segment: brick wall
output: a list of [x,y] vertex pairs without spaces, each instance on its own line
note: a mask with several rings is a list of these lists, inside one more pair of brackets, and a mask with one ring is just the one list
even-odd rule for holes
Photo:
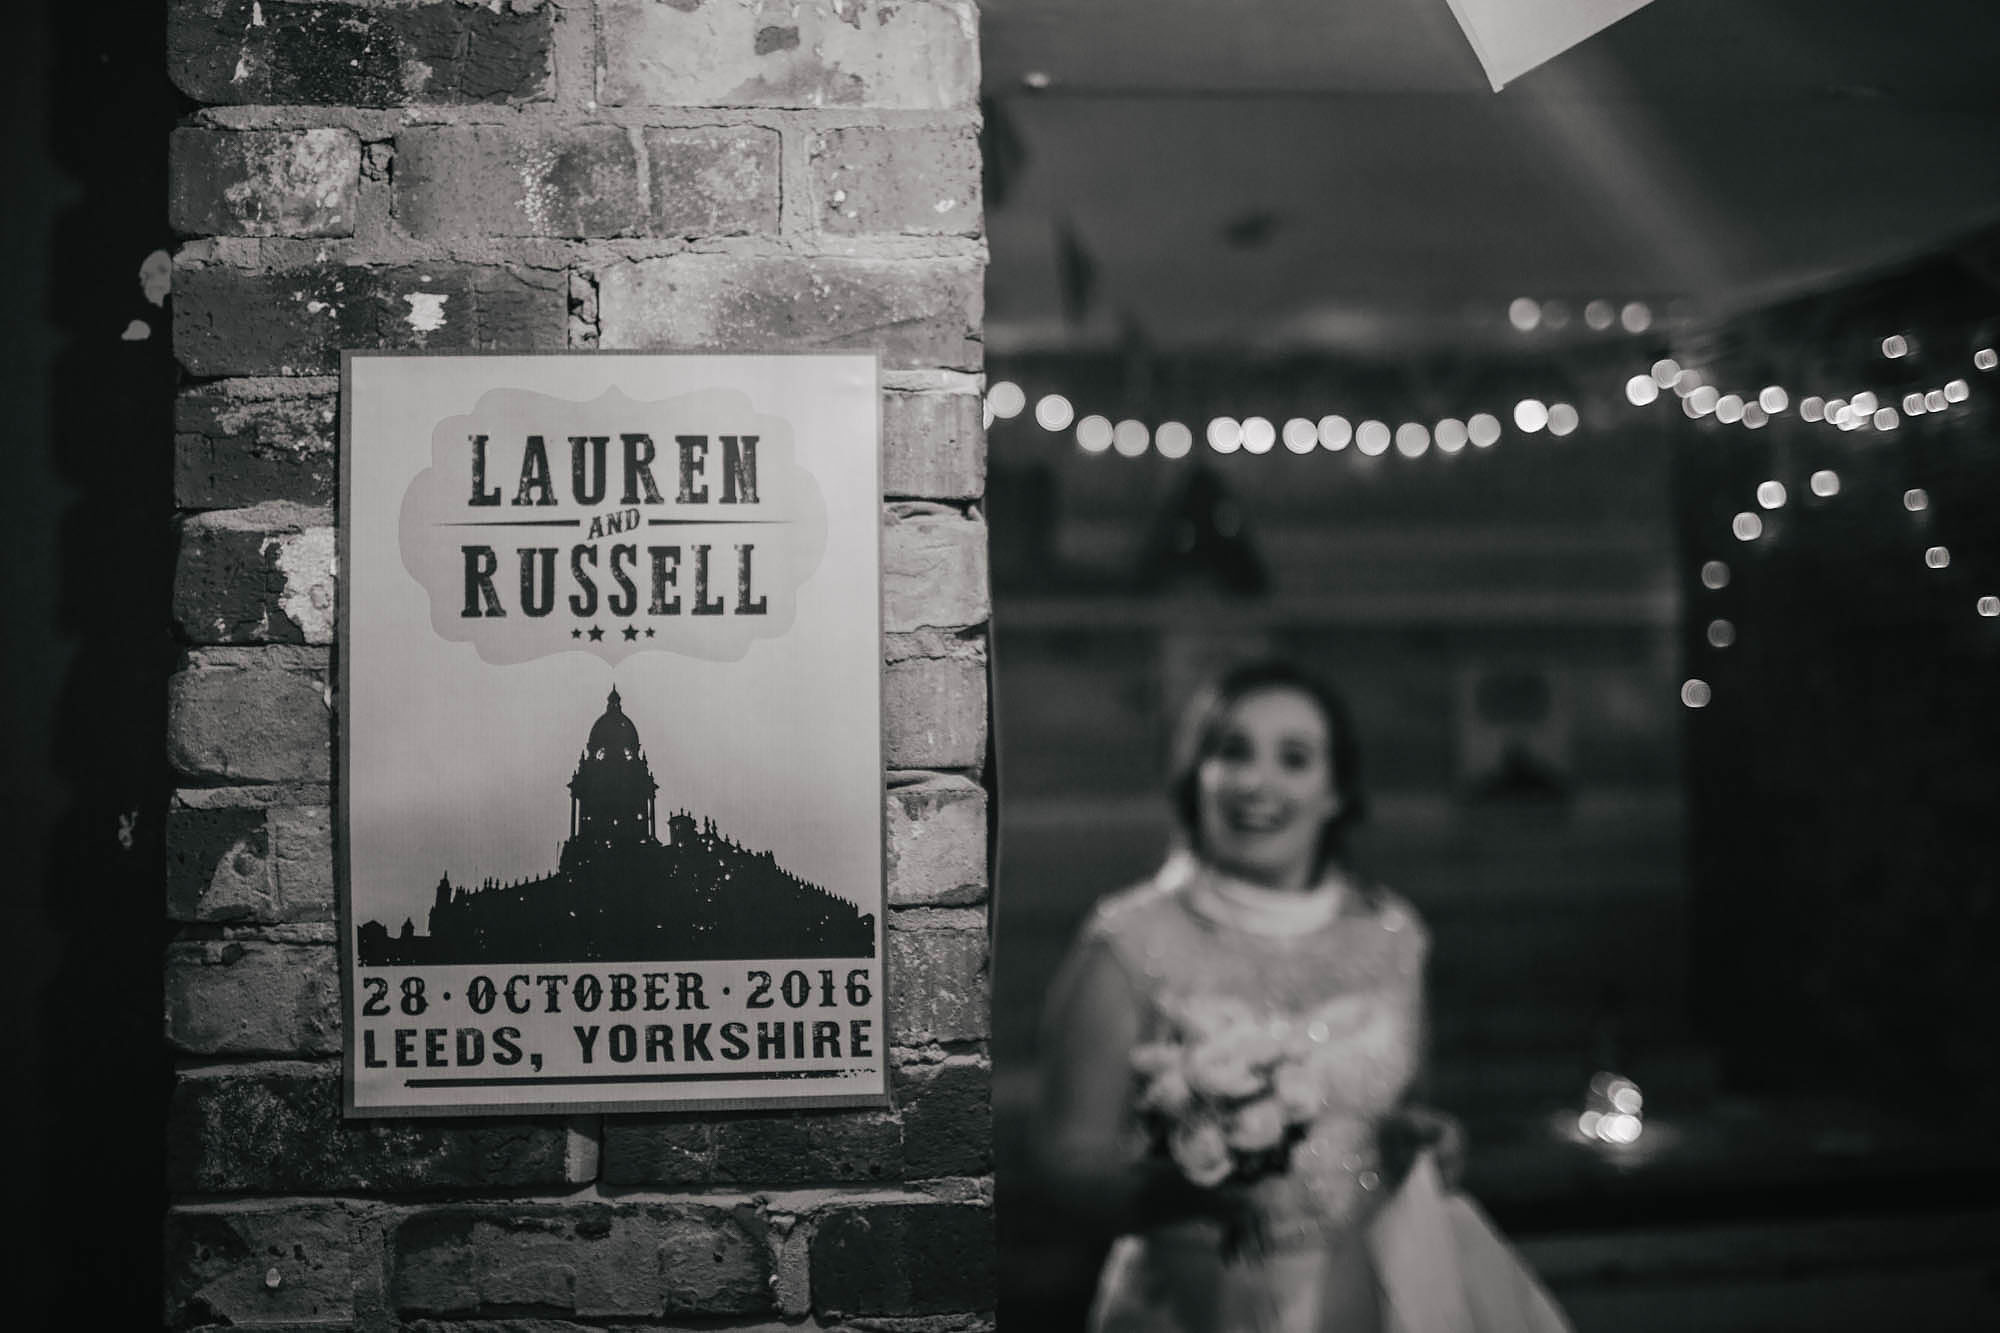
[[[180,543],[172,612],[185,655],[170,684],[169,754],[179,787],[168,820],[165,1034],[178,1062],[169,1127],[166,1317],[174,1325],[501,1328],[691,1321],[702,1327],[986,1328],[993,1308],[988,1056],[986,574],[980,389],[983,244],[976,139],[976,18],[969,0],[779,4],[713,0],[171,0],[167,59],[176,85],[197,104],[170,140],[175,352],[184,373],[173,440]],[[343,348],[872,349],[882,354],[888,885],[894,1109],[863,1112],[343,1121],[330,807],[338,352]]]

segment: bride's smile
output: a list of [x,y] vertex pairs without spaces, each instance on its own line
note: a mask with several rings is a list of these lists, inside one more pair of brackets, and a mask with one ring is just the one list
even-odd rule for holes
[[1250,692],[1234,703],[1221,721],[1213,748],[1201,764],[1197,775],[1199,851],[1221,871],[1271,888],[1302,888],[1310,881],[1323,828],[1338,808],[1333,781],[1327,720],[1312,699],[1296,689],[1277,687]]

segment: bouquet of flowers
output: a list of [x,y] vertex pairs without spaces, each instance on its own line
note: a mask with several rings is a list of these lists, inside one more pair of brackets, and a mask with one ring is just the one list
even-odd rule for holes
[[1228,1182],[1246,1183],[1289,1167],[1292,1151],[1330,1104],[1336,1062],[1353,1053],[1356,1040],[1368,1045],[1377,1017],[1360,997],[1339,997],[1301,1015],[1262,1013],[1247,1002],[1228,997],[1192,997],[1168,1006],[1166,1036],[1135,1048],[1131,1061],[1141,1084],[1137,1105],[1154,1141],[1194,1185],[1209,1188]]

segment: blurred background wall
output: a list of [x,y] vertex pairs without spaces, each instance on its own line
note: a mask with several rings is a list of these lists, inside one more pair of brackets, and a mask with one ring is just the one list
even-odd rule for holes
[[[995,1040],[1006,1319],[1073,1327],[1099,1256],[1042,1198],[1029,1154],[1037,1025],[1047,981],[1090,905],[1159,865],[1170,824],[1159,787],[1168,723],[1194,683],[1236,656],[1284,652],[1333,677],[1354,703],[1375,815],[1355,848],[1360,869],[1410,895],[1432,924],[1433,1098],[1471,1126],[1470,1187],[1530,1253],[1586,1329],[1979,1327],[2000,1316],[1991,1199],[1999,1163],[1980,1129],[2000,1102],[1992,1002],[2000,748],[1999,544],[1991,347],[2000,333],[2000,98],[1984,72],[2000,38],[1992,11],[1952,0],[1901,6],[1660,0],[1495,95],[1441,4],[1134,8],[996,0],[985,7],[991,509],[1001,791]],[[1631,1129],[1582,1118],[1599,1074],[1627,1077],[1644,1098]]]

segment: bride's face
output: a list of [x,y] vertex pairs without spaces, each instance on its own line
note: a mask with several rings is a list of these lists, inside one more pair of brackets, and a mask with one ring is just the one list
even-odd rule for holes
[[1243,695],[1223,715],[1208,754],[1196,769],[1200,849],[1205,858],[1225,872],[1273,887],[1301,887],[1308,881],[1322,828],[1338,809],[1327,719],[1311,696],[1289,687],[1275,687]]

